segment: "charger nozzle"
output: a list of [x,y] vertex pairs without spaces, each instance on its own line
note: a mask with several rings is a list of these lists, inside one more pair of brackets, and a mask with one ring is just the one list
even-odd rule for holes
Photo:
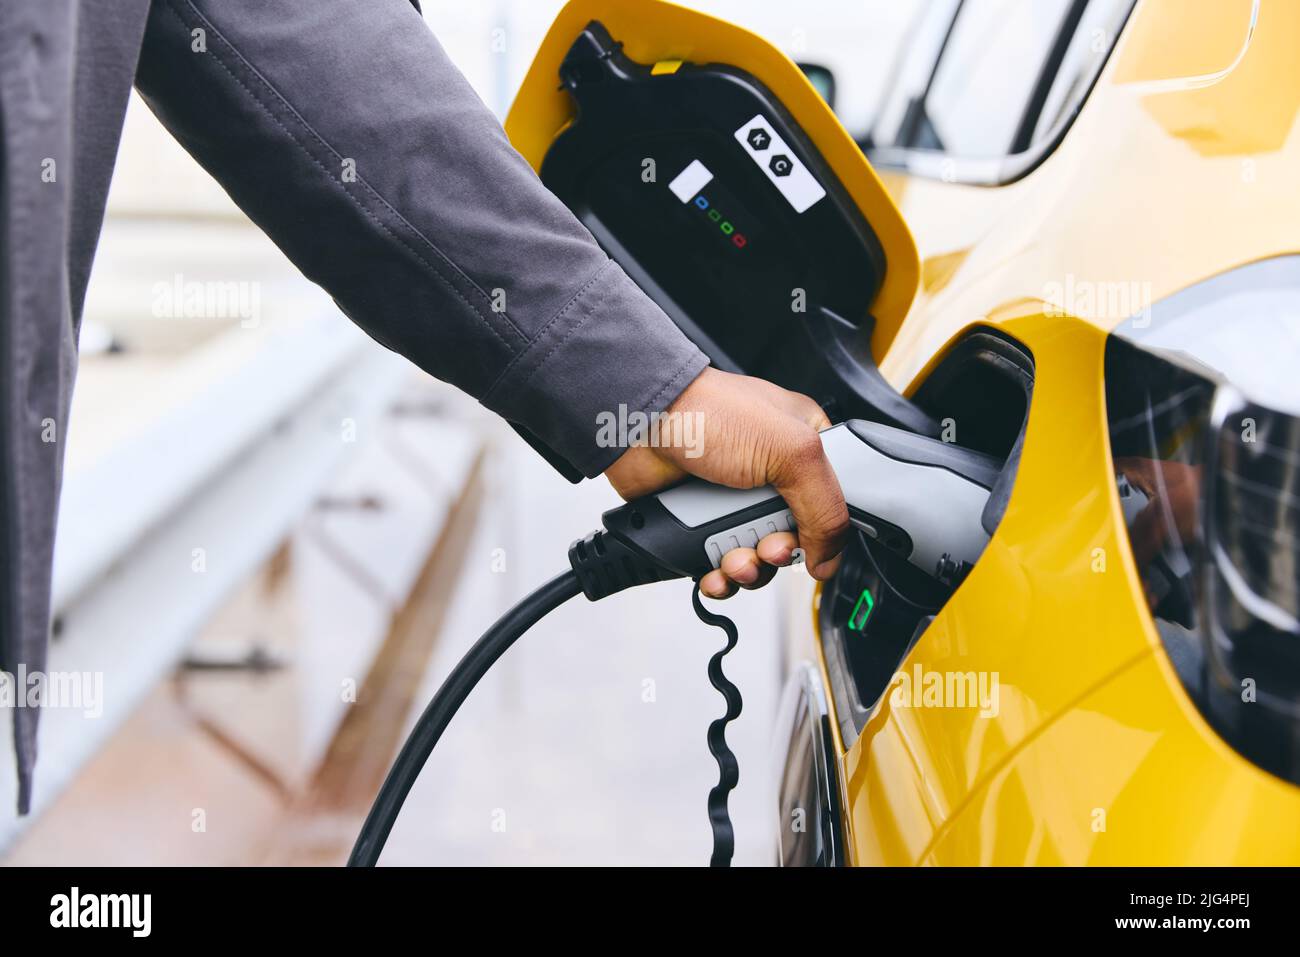
[[[876,423],[852,421],[823,430],[822,442],[843,491],[854,525],[941,583],[954,587],[981,553],[989,537],[980,519],[1001,464],[980,453]],[[603,528],[572,544],[569,560],[587,597],[593,601],[637,585],[683,577],[697,579],[720,565],[723,555],[735,547],[754,547],[766,534],[795,530],[792,512],[773,487],[734,490],[695,479],[644,497],[603,513]]]

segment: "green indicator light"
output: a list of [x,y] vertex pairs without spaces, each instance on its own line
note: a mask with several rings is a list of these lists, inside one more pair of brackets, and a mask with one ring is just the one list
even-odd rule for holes
[[[869,590],[864,588],[848,620],[848,626],[849,630],[861,631],[869,619],[874,608],[874,599]],[[859,618],[860,611],[862,616]],[[865,604],[865,612],[863,610]]]

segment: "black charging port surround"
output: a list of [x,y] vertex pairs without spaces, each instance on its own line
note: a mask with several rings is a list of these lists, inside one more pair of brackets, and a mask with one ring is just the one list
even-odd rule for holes
[[[843,742],[854,742],[909,653],[955,589],[920,573],[889,550],[883,543],[855,533],[846,549],[838,573],[822,589],[818,617],[820,638]],[[1034,384],[1033,355],[1022,345],[998,330],[976,326],[951,346],[914,395],[914,401],[953,432],[958,444],[930,449],[924,443],[900,436],[898,454],[943,465],[946,448],[963,464],[963,473],[991,491],[979,520],[991,536],[1006,512],[1018,467]],[[891,449],[877,438],[876,443],[887,453]],[[917,451],[908,453],[906,445],[917,444]]]
[[951,589],[919,571],[864,534],[856,531],[844,551],[839,572],[823,589],[818,615],[822,643],[843,739],[847,744],[856,739],[881,696],[887,691],[899,667],[917,639],[950,596]]
[[835,421],[863,417],[936,437],[938,423],[894,390],[878,373],[871,350],[872,307],[887,267],[877,236],[827,164],[779,101],[755,77],[731,65],[676,63],[661,68],[633,62],[599,22],[591,21],[578,37],[560,67],[560,81],[576,100],[576,117],[551,146],[540,167],[541,179],[585,224],[605,249],[721,369],[758,376],[814,397]]

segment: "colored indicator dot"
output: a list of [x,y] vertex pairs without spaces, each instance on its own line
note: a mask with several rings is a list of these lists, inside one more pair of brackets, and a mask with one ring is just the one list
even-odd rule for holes
[[715,209],[711,209],[708,213],[709,219],[714,222],[717,222],[721,220],[721,216],[720,212]]
[[864,628],[874,608],[874,599],[869,590],[864,588],[848,620],[847,625],[849,630],[860,631]]
[[695,205],[702,210],[709,208],[709,201],[702,195],[698,195],[694,201]]
[[732,236],[732,241],[737,247],[742,248],[747,245],[747,238],[742,234],[737,233]]
[[734,226],[728,222],[724,221],[721,225],[720,228],[723,233],[727,235],[731,235],[734,231]]

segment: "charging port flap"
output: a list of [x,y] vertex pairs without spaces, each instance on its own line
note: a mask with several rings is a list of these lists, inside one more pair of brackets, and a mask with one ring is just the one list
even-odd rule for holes
[[815,397],[834,419],[868,418],[933,436],[936,423],[881,379],[873,357],[891,341],[915,294],[919,267],[915,245],[897,209],[862,154],[796,65],[764,40],[726,22],[657,0],[613,4],[575,0],[564,9],[543,44],[507,120],[507,132],[551,189],[583,221],[603,247],[721,369],[756,375]]

